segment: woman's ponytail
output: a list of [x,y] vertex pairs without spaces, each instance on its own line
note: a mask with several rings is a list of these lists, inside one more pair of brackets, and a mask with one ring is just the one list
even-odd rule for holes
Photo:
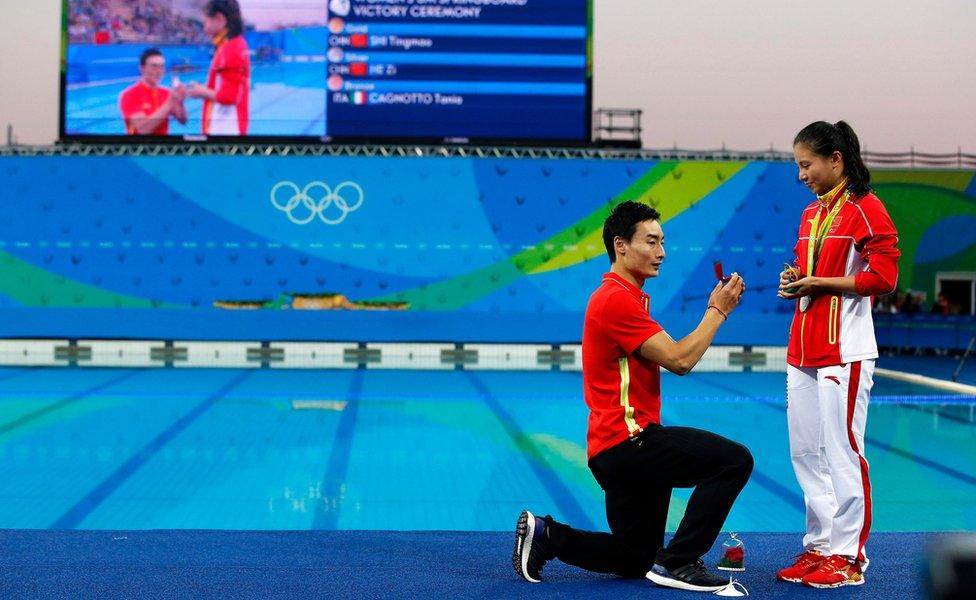
[[849,188],[855,197],[867,194],[870,190],[870,172],[864,163],[861,154],[860,144],[856,134],[849,124],[844,121],[839,121],[833,125],[838,130],[847,150],[841,150],[845,167],[845,171],[849,181]]

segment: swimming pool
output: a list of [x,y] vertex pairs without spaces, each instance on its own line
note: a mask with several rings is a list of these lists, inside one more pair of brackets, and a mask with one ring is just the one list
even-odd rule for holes
[[[606,529],[602,495],[585,465],[586,410],[581,397],[581,375],[576,372],[218,369],[5,368],[0,369],[0,528],[152,529],[156,528],[428,530],[508,531],[519,511],[526,507],[585,528]],[[872,477],[875,531],[973,530],[976,526],[976,426],[971,399],[878,377],[865,440]],[[725,526],[740,531],[802,531],[802,497],[793,476],[788,453],[783,373],[694,373],[685,377],[663,375],[663,422],[706,428],[746,444],[755,456],[756,468]],[[673,530],[681,515],[688,491],[676,490],[668,525]]]

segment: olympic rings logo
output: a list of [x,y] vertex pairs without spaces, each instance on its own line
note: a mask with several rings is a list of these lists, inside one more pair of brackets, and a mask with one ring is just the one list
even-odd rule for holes
[[356,182],[348,181],[341,183],[334,189],[322,181],[313,181],[302,188],[290,181],[280,181],[270,191],[271,204],[277,209],[285,213],[292,222],[298,225],[305,225],[311,222],[317,217],[326,225],[336,225],[343,222],[350,213],[358,209],[363,204],[364,192]]

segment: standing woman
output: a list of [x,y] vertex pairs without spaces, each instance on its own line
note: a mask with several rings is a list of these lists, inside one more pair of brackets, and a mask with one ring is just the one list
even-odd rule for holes
[[779,298],[797,301],[790,332],[787,360],[787,398],[790,447],[794,471],[804,494],[806,509],[806,533],[803,539],[803,551],[792,565],[778,572],[778,579],[820,588],[862,584],[868,562],[864,550],[871,523],[871,490],[864,450],[864,433],[877,350],[872,317],[872,297],[894,291],[897,281],[897,232],[882,202],[871,192],[869,172],[861,159],[859,140],[850,126],[842,121],[835,124],[820,121],[803,128],[794,139],[794,154],[800,178],[818,198],[803,210],[795,249],[796,261],[780,274]]
[[204,7],[204,32],[212,37],[215,48],[206,85],[195,83],[188,87],[187,96],[203,99],[202,135],[247,135],[249,119],[248,110],[250,79],[250,59],[248,46],[243,35],[243,21],[237,0],[210,0]]

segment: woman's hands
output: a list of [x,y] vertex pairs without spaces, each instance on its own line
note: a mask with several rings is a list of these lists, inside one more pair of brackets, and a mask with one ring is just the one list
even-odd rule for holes
[[809,276],[796,280],[791,280],[784,283],[782,278],[777,296],[784,299],[796,299],[801,297],[813,295],[821,290],[821,278]]

